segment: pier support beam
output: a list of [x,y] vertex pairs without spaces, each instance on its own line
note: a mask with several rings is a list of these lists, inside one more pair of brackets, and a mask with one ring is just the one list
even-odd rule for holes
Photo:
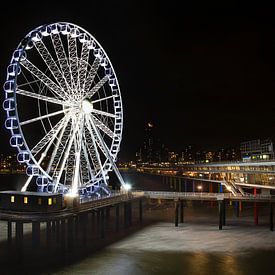
[[105,238],[105,210],[104,208],[100,210],[100,226],[101,238]]
[[175,203],[175,227],[179,226],[178,225],[178,221],[179,211],[179,205],[177,200]]
[[56,220],[55,222],[56,226],[56,242],[59,243],[60,241],[60,220]]
[[12,222],[10,221],[7,222],[7,228],[8,226],[7,231],[8,245],[11,246],[12,244]]
[[32,223],[32,245],[35,249],[36,248],[40,246],[40,222],[35,221],[33,222]]
[[[257,225],[258,225],[258,207],[257,202],[254,202],[253,213],[254,211],[254,224]],[[255,188],[253,188],[253,195],[257,195],[257,189]]]
[[52,232],[51,227],[51,222],[49,221],[47,221],[46,226],[46,238],[47,246],[49,247],[51,243],[51,236],[52,238],[51,234],[51,230]]
[[223,201],[222,206],[222,212],[223,226],[227,225],[226,224],[226,206],[225,201]]
[[74,223],[74,219],[75,218],[71,217],[69,219],[68,217],[67,224],[67,230],[68,234],[67,235],[68,239],[67,237],[68,245],[68,249],[71,251],[74,245],[74,238],[73,229]]
[[132,225],[132,206],[131,202],[124,202],[124,227],[126,228],[131,225]]
[[143,217],[143,210],[142,199],[140,199],[139,202],[139,222],[142,223]]
[[66,223],[65,219],[62,219],[61,222],[61,247],[63,251],[66,249],[66,235],[65,237],[66,233]]
[[19,253],[22,249],[23,243],[23,222],[19,221],[16,221],[16,246]]
[[235,201],[236,217],[239,217],[239,201]]
[[222,230],[223,222],[223,205],[224,201],[223,200],[219,200],[218,202],[219,214],[219,230]]
[[115,210],[116,208],[116,231],[118,232],[119,231],[120,219],[120,206],[121,205],[117,204]]
[[184,221],[184,202],[182,199],[180,202],[180,223],[183,223]]
[[88,218],[88,213],[84,213],[82,214],[81,214],[79,218],[80,224],[80,232],[82,239],[82,243],[84,247],[86,246],[87,242],[87,234]]
[[273,203],[270,203],[270,220],[269,218],[270,224],[270,230],[273,231],[274,230],[273,225]]

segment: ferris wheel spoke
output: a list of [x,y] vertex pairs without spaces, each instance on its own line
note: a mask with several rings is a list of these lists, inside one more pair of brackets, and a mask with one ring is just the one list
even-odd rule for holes
[[73,104],[66,101],[61,100],[51,97],[46,96],[41,94],[38,94],[24,90],[20,89],[17,89],[16,92],[16,94],[18,94],[29,97],[34,98],[45,101],[52,103],[58,104],[64,106],[73,107]]
[[51,171],[54,178],[58,167],[58,164],[62,156],[65,149],[65,147],[70,136],[72,131],[71,122],[71,116],[68,114],[66,117],[65,123],[64,124],[60,132],[56,138],[57,138],[57,143],[56,143],[50,159],[48,164],[46,172],[49,174]]
[[116,97],[116,95],[111,95],[113,96],[109,96],[95,100],[94,100],[91,102],[92,104],[106,100],[108,100],[108,99]]
[[45,115],[31,119],[21,122],[20,125],[21,126],[35,122],[40,120],[54,116],[70,111],[72,109],[68,108],[70,109],[66,109],[55,112]]
[[52,41],[55,51],[56,54],[58,58],[58,62],[65,79],[69,86],[70,87],[72,88],[72,81],[70,67],[68,61],[62,41],[59,33],[52,33],[51,36]]
[[[95,137],[94,129],[92,129],[90,122],[90,120],[89,119],[84,121],[87,123],[85,123],[90,133],[91,139],[92,139],[93,147],[95,151],[95,154],[97,161],[99,164],[100,171],[105,184],[107,185],[107,181],[105,176],[105,172],[104,172],[102,163],[100,157],[99,150],[98,152],[97,145],[101,146],[100,145],[96,140]],[[102,151],[102,148],[101,149]]]
[[19,84],[18,83],[17,88],[20,88],[26,86],[32,86],[30,85],[40,83],[42,82],[38,79],[34,79],[36,80],[26,82],[26,83]]
[[[79,73],[78,71],[79,77],[79,81],[78,86],[80,91],[85,91],[84,90],[84,86],[85,82],[86,79],[88,62],[90,50],[88,47],[88,43],[83,43],[82,45],[81,56],[79,62]],[[81,92],[80,96],[82,97],[82,92]]]
[[78,62],[77,45],[76,38],[71,36],[72,35],[67,35],[68,44],[69,58],[70,68],[71,74],[73,81],[74,86],[75,90],[77,88],[78,80]]
[[93,110],[90,112],[97,114],[113,118],[116,118],[116,116],[117,115],[113,114],[103,111],[95,109],[91,109]]
[[[31,150],[31,151],[34,156],[40,152],[45,146],[45,145],[50,144],[54,141],[55,137],[56,137],[63,126],[65,122],[65,118],[67,117],[63,117],[50,131],[46,133],[46,134]],[[45,151],[44,153],[46,153]]]
[[70,90],[71,88],[67,82],[64,76],[61,72],[59,68],[54,60],[52,56],[43,42],[44,41],[38,41],[34,43],[34,44],[41,57],[49,69],[53,76],[63,89],[66,98],[69,98],[68,94],[66,91],[66,90]]
[[102,122],[94,116],[93,115],[93,119],[96,126],[100,129],[111,138],[114,138],[114,132]]
[[80,162],[82,143],[82,138],[84,126],[84,116],[82,115],[80,119],[80,121],[78,125],[77,130],[75,137],[75,159],[74,172],[72,184],[72,193],[75,194],[77,193],[78,186],[79,182],[80,172]]
[[25,68],[35,77],[40,81],[46,86],[47,86],[52,93],[59,98],[62,97],[62,98],[66,98],[65,93],[64,95],[63,89],[54,82],[47,76],[41,71],[33,64],[29,61],[29,60],[25,59],[21,61],[21,65]]
[[75,118],[76,121],[72,123],[73,132],[71,136],[69,138],[68,145],[67,143],[66,148],[59,170],[56,182],[56,187],[55,187],[56,189],[58,185],[64,169],[72,148],[73,143],[75,139],[77,131],[78,131],[79,123],[79,117]]
[[94,167],[95,173],[96,175],[96,171],[100,170],[99,164],[97,158],[95,154],[95,151],[91,136],[89,129],[87,127],[87,121],[85,121],[84,133],[84,137],[83,139],[86,146],[86,150],[91,159],[93,165],[91,166]]
[[104,76],[92,89],[87,92],[84,98],[84,99],[89,98],[90,98],[107,82],[109,78],[108,76]]
[[88,122],[89,121],[91,126],[101,145],[100,147],[102,151],[103,148],[103,152],[107,158],[110,162],[113,168],[113,169],[119,180],[122,185],[125,185],[124,181],[115,163],[115,156],[111,154],[110,153],[108,147],[104,141],[95,124],[92,117],[90,115],[88,118]]
[[100,64],[100,60],[99,58],[95,58],[95,60],[94,60],[90,70],[88,73],[85,83],[84,89],[85,91],[89,91],[91,87],[98,70]]
[[[85,140],[83,137],[82,142],[82,149],[84,158],[86,162],[86,170],[87,168],[90,176],[90,177],[88,175],[88,179],[89,178],[93,178],[94,176],[93,172],[91,168],[93,166],[90,162],[88,155],[87,149],[87,145],[85,144]],[[84,132],[85,134],[85,129]]]

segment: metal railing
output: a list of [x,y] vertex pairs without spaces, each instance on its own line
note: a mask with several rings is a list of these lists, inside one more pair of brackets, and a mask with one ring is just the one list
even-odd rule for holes
[[176,199],[180,198],[199,199],[217,199],[217,200],[222,197],[223,199],[242,200],[248,200],[253,201],[257,200],[264,201],[275,201],[275,197],[274,195],[270,195],[256,194],[257,195],[249,194],[242,195],[240,194],[234,195],[231,193],[218,193],[196,192],[177,192],[147,191],[143,191],[144,195],[150,198],[161,198],[166,199],[164,198]]

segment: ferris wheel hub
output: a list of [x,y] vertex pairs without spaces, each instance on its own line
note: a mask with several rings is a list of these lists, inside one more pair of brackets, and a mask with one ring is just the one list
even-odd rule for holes
[[88,114],[92,112],[93,110],[93,104],[87,100],[83,100],[82,104],[81,108],[82,106],[82,111],[86,114]]

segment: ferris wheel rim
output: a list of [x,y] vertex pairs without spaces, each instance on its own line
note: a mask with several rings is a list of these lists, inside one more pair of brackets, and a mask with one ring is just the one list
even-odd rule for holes
[[[31,39],[30,35],[32,32],[41,30],[42,27],[52,26],[54,24],[63,24],[72,26],[76,27],[85,33],[89,33],[88,34],[92,39],[97,44],[104,54],[104,58],[108,58],[107,59],[112,69],[112,73],[114,76],[116,80],[116,85],[119,92],[119,96],[121,104],[121,109],[120,116],[121,122],[122,120],[120,131],[120,136],[119,140],[118,147],[120,146],[123,128],[123,110],[119,84],[117,78],[115,71],[109,57],[108,56],[101,44],[95,39],[93,35],[92,35],[84,29],[75,24],[70,23],[66,22],[58,22],[56,23],[42,25],[38,27],[32,31],[27,34],[24,39],[26,38],[30,39],[28,41],[32,40]],[[29,152],[30,156],[30,157],[33,162],[45,176],[49,178],[50,177],[48,173],[42,168],[35,157],[32,153],[27,141],[26,141],[24,132],[21,126],[17,108],[15,108],[16,119],[17,119],[19,131],[23,140],[24,145],[25,149]],[[15,102],[17,102],[17,81],[18,73],[17,71],[14,80],[15,84],[13,96]],[[17,50],[21,50],[21,49],[25,50],[26,46],[22,46],[22,40],[16,49]],[[23,50],[18,62],[16,62],[17,66],[21,65],[20,64],[20,61],[22,57],[23,52]],[[108,161],[107,157],[104,163],[103,167],[107,166],[108,162]],[[112,142],[109,149],[110,149],[110,151],[114,144],[114,139],[112,139]],[[17,148],[20,153],[20,149],[18,146]],[[115,157],[117,156],[118,152],[118,150],[115,155]],[[111,170],[110,168],[109,168],[107,172]],[[11,129],[12,134],[13,136],[13,132]],[[12,64],[12,60],[11,63],[9,64]],[[8,81],[8,76],[7,79]],[[42,122],[41,118],[40,119]]]

